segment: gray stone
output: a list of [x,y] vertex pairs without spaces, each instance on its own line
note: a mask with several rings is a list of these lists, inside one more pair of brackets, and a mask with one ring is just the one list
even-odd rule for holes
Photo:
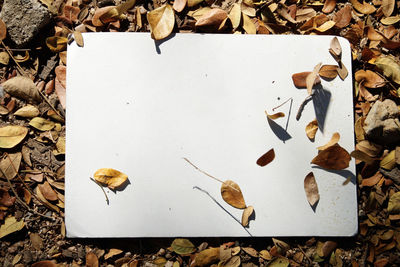
[[52,16],[48,9],[37,0],[5,0],[2,7],[0,14],[0,18],[4,21],[7,27],[7,32],[9,37],[16,45],[20,47],[25,45],[32,40],[34,36],[38,33],[40,29],[50,22],[51,16]]
[[395,102],[387,98],[384,102],[376,101],[369,112],[365,120],[364,125],[364,129],[369,139],[378,143],[383,144],[392,144],[400,141],[400,123],[399,118],[400,112]]

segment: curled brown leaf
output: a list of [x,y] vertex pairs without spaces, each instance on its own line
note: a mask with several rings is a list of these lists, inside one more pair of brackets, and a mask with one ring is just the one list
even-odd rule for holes
[[231,180],[226,180],[221,186],[221,195],[225,202],[234,207],[239,209],[243,209],[246,208],[245,200],[244,199],[240,188],[237,183]]
[[318,155],[310,162],[313,164],[315,164],[323,168],[333,170],[341,170],[347,168],[351,159],[350,154],[343,148],[339,145],[336,145],[329,147],[324,150],[320,151]]

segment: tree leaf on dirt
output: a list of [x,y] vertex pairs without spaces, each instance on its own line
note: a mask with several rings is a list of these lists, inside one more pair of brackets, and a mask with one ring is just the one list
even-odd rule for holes
[[325,242],[324,243],[322,247],[322,253],[323,257],[328,257],[333,251],[337,246],[337,243],[333,241],[329,241],[329,240]]
[[220,265],[222,266],[220,267],[239,267],[241,265],[241,261],[240,256],[234,256],[232,257],[228,260]]
[[396,214],[400,213],[400,192],[396,192],[389,198],[388,207],[387,209],[390,214]]
[[400,21],[400,16],[392,16],[390,17],[386,17],[381,19],[381,23],[385,25],[391,25],[395,24]]
[[318,129],[318,122],[315,118],[314,120],[307,124],[306,129],[305,127],[306,134],[310,141],[314,141],[316,133]]
[[149,23],[151,31],[151,35],[153,39],[158,40],[164,39],[170,35],[174,27],[175,23],[175,18],[174,11],[169,4],[164,4],[164,5],[151,11],[147,13],[147,19]]
[[174,252],[180,255],[185,255],[190,254],[195,251],[196,248],[195,247],[188,239],[184,239],[178,238],[179,239],[175,239],[172,243],[171,246]]
[[311,172],[305,177],[304,182],[304,188],[306,195],[308,201],[311,207],[313,207],[313,209],[315,209],[315,205],[319,200],[320,198],[318,188],[313,172]]
[[370,165],[372,165],[375,161],[375,160],[365,153],[359,150],[355,150],[350,153],[350,156],[356,159],[364,162]]
[[275,154],[274,149],[270,149],[270,150],[261,156],[256,162],[259,166],[263,167],[267,165],[274,160],[275,156]]
[[34,191],[36,195],[45,206],[54,211],[58,212],[61,210],[57,206],[49,202],[43,195],[39,187],[40,186],[37,186]]
[[361,151],[373,158],[378,157],[380,154],[383,148],[382,146],[371,142],[367,140],[363,140],[356,144],[356,149]]
[[57,53],[66,50],[68,42],[68,39],[65,37],[55,36],[50,37],[46,38],[46,44],[47,46],[51,51]]
[[363,1],[362,3],[358,2],[358,0],[350,0],[350,1],[353,6],[357,11],[362,13],[365,14],[370,14],[376,11],[376,8],[374,6]]
[[177,12],[181,12],[185,7],[187,3],[187,0],[174,0],[173,7],[173,9]]
[[25,225],[24,221],[22,219],[19,221],[16,220],[16,218],[12,216],[13,217],[7,217],[4,221],[4,222],[0,227],[0,238],[1,238],[17,231],[21,230]]
[[7,27],[3,20],[0,19],[0,41],[2,41],[6,38],[7,34]]
[[93,178],[99,183],[109,187],[111,190],[115,190],[119,188],[125,184],[128,178],[129,177],[125,174],[117,170],[110,168],[101,168],[96,171]]
[[243,25],[242,26],[246,33],[249,34],[256,34],[257,32],[256,27],[252,20],[245,14],[242,12],[243,21]]
[[350,24],[352,17],[352,9],[351,5],[347,5],[341,9],[334,15],[334,19],[332,19],[336,22],[335,27],[339,28],[343,28],[348,26]]
[[317,81],[319,71],[321,67],[322,63],[320,63],[316,65],[313,70],[306,78],[306,85],[308,94],[311,95],[314,84],[315,86],[316,79]]
[[249,206],[247,207],[243,210],[241,222],[244,227],[247,227],[249,224],[249,219],[252,215],[254,211],[254,210],[253,206]]
[[3,51],[4,52],[0,52],[0,63],[4,65],[8,65],[9,63],[10,57],[8,53]]
[[395,0],[382,0],[382,5],[381,3],[382,11],[385,17],[389,17],[393,12],[395,7]]
[[123,250],[112,248],[111,248],[108,253],[104,255],[104,259],[106,260],[116,255],[118,255],[122,253],[123,251]]
[[384,176],[378,171],[372,176],[368,178],[363,178],[361,184],[362,187],[366,186],[369,187],[376,185],[382,178]]
[[318,155],[310,162],[313,164],[315,164],[323,168],[333,170],[341,170],[347,168],[351,159],[351,158],[348,152],[343,148],[339,145],[335,145],[330,147],[329,147],[324,150],[320,151]]
[[254,258],[260,257],[259,256],[259,254],[256,249],[255,249],[251,247],[242,247],[242,250],[247,254]]
[[238,28],[241,22],[242,15],[241,11],[241,7],[239,4],[235,3],[234,3],[231,10],[230,11],[229,16],[228,16],[231,21],[233,29],[236,30],[234,29]]
[[219,260],[220,256],[220,249],[219,247],[217,248],[209,248],[202,251],[197,254],[194,259],[191,265],[191,267],[194,267],[199,266],[199,267],[211,265],[211,264],[216,262]]
[[57,156],[58,155],[66,154],[65,153],[65,137],[59,137],[56,144],[56,150],[53,151],[53,154]]
[[328,143],[324,145],[317,148],[319,150],[324,150],[329,147],[334,145],[337,144],[340,139],[340,134],[337,132],[335,132],[332,136],[330,140],[329,142],[328,140]]
[[288,267],[290,263],[290,262],[287,258],[283,257],[278,257],[276,258],[267,265],[269,267]]
[[17,197],[11,197],[7,189],[0,188],[0,206],[2,206],[2,210],[5,207],[10,207],[15,204],[16,198]]
[[221,195],[225,202],[234,207],[239,209],[243,209],[246,208],[245,200],[244,199],[242,193],[238,184],[233,181],[229,180],[226,180],[221,186]]
[[382,70],[385,76],[389,78],[398,84],[400,84],[400,64],[391,57],[389,56],[382,56],[378,58],[377,58],[375,62],[375,64],[378,68]]
[[73,33],[74,39],[76,43],[79,47],[84,47],[84,41],[82,33],[78,31],[74,31]]
[[267,260],[272,260],[272,255],[267,251],[269,250],[261,250],[259,253],[259,255],[262,259]]
[[215,31],[219,29],[221,24],[223,23],[228,16],[228,14],[223,10],[219,8],[213,8],[207,12],[201,17],[198,20],[195,25],[198,29],[199,28],[211,31]]
[[42,261],[40,261],[33,264],[32,265],[31,267],[57,267],[58,265],[52,261],[46,260]]
[[332,52],[330,53],[334,55],[333,56],[339,59],[341,58],[342,50],[342,49],[337,37],[335,37],[331,40],[329,52]]
[[98,267],[99,265],[98,257],[92,252],[88,252],[86,255],[86,267]]
[[21,164],[22,154],[21,152],[16,152],[18,153],[7,154],[7,156],[3,157],[0,162],[0,177],[5,178],[12,179],[16,176]]
[[39,189],[44,197],[49,201],[56,201],[58,199],[57,196],[56,192],[55,192],[47,181],[42,184],[39,184]]
[[[306,81],[307,77],[312,73],[310,72],[299,72],[301,73],[296,73],[292,75],[292,79],[294,84],[297,88],[306,88],[307,86]],[[321,81],[318,75],[314,82],[314,85],[319,84]]]
[[382,159],[380,163],[380,167],[383,168],[387,170],[391,170],[396,166],[395,151],[396,150],[392,150]]
[[27,105],[17,110],[14,114],[14,115],[26,118],[32,118],[37,116],[41,113],[40,112],[35,106],[31,105]]
[[336,0],[326,0],[322,9],[322,12],[327,13],[327,14],[332,12],[335,9],[336,5]]
[[3,83],[2,84],[4,90],[12,96],[23,99],[29,102],[37,102],[41,100],[41,98],[37,88],[31,79],[28,78],[23,76],[18,76],[8,80]]
[[386,83],[384,79],[376,73],[370,70],[365,70],[367,71],[361,70],[360,70],[355,73],[355,80],[360,83],[363,83],[364,86],[370,88],[376,88],[385,86]]
[[6,115],[10,112],[9,111],[6,107],[0,105],[0,115]]
[[41,131],[48,131],[54,128],[55,127],[55,123],[53,122],[40,117],[35,117],[29,122],[29,126],[30,125],[37,129]]
[[265,113],[268,119],[275,120],[282,117],[285,117],[285,114],[283,112],[279,112],[274,114],[268,114],[266,110]]
[[323,65],[319,71],[319,76],[326,79],[333,79],[337,77],[338,73],[338,66],[336,65]]
[[10,125],[10,126],[1,127],[0,130],[0,148],[12,148],[19,144],[25,137],[26,136],[28,132],[28,128],[21,126],[14,125]]

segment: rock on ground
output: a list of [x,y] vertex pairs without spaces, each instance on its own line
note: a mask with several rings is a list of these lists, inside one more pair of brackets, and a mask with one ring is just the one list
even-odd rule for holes
[[389,99],[383,101],[376,101],[369,112],[365,120],[364,125],[364,129],[368,137],[372,140],[378,143],[383,144],[393,144],[400,141],[400,123],[399,118],[400,112],[395,102]]
[[39,1],[35,0],[5,0],[2,9],[0,13],[0,17],[5,23],[7,27],[7,33],[10,38],[16,45],[20,47],[25,45],[32,40],[34,36],[38,33],[40,29],[50,22],[51,14],[46,7],[42,5]]

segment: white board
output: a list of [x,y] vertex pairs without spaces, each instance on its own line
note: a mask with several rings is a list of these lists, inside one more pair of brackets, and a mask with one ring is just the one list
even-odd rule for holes
[[[335,131],[342,135],[339,144],[350,152],[354,149],[352,78],[350,74],[343,82],[339,77],[331,81],[324,80],[314,100],[307,104],[299,121],[295,119],[298,108],[307,95],[306,90],[294,87],[291,77],[294,73],[312,70],[317,63],[337,64],[328,51],[332,36],[222,35],[201,34],[177,34],[164,42],[155,43],[147,33],[91,33],[83,35],[85,44],[82,49],[73,42],[68,48],[67,91],[66,188],[65,216],[68,237],[155,237],[270,236],[351,236],[357,233],[357,208],[354,159],[346,170],[330,172],[309,163],[317,154],[317,147],[328,142]],[[242,210],[236,209],[224,202],[220,193],[221,184],[198,171],[183,160],[184,156],[205,172],[224,180],[231,179],[240,186],[247,204],[255,208],[255,218],[245,230],[234,218],[241,220]],[[98,168],[113,168],[128,174],[130,183],[124,190],[115,192],[105,188],[110,201],[108,206],[100,187],[89,179]],[[305,196],[303,180],[310,171],[314,171],[320,194],[320,200],[315,211],[310,206]],[[325,121],[312,143],[306,136],[304,127],[317,116],[319,122]],[[276,110],[286,113],[286,117],[278,119],[271,126],[264,114],[290,98],[294,99]],[[351,54],[349,42],[339,37],[343,51],[342,60],[351,73]],[[262,168],[256,164],[257,159],[272,147],[277,157],[268,165]],[[348,185],[342,185],[349,176],[353,180]]]

